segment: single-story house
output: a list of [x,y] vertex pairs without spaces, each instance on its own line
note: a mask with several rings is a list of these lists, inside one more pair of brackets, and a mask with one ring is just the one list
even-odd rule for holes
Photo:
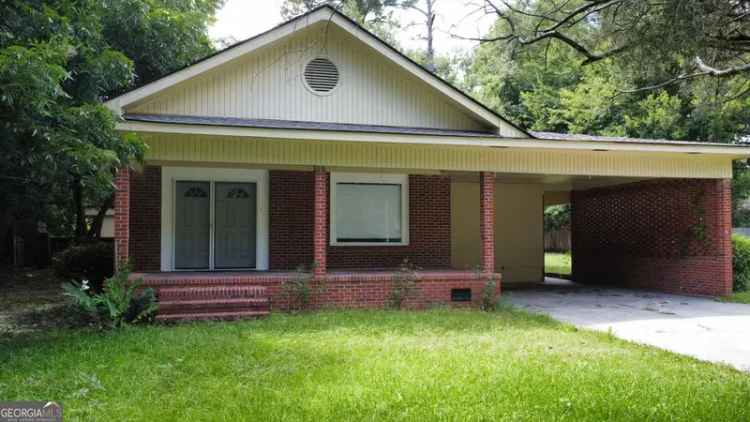
[[413,306],[476,300],[490,275],[507,283],[537,283],[544,279],[543,212],[545,204],[572,203],[573,274],[576,282],[611,283],[699,295],[725,295],[732,286],[730,184],[733,160],[750,156],[749,149],[735,145],[530,132],[512,123],[422,67],[335,10],[326,5],[106,102],[122,119],[117,129],[142,135],[149,147],[143,168],[118,173],[115,213],[116,260],[130,261],[136,275],[158,290],[163,319],[253,316],[286,303],[279,286],[301,265],[312,266],[315,279],[326,286],[314,299],[315,306],[382,306],[387,301],[394,272],[405,259],[419,267],[417,290],[406,302]]

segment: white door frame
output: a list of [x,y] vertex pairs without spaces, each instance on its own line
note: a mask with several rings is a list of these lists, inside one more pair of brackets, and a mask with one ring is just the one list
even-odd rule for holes
[[161,184],[161,271],[179,271],[174,268],[175,214],[175,189],[177,181],[198,181],[211,182],[211,238],[209,252],[210,268],[213,268],[214,251],[213,246],[214,182],[256,183],[257,188],[256,233],[256,270],[267,270],[269,259],[268,234],[269,219],[268,204],[268,170],[223,168],[187,167],[162,167]]

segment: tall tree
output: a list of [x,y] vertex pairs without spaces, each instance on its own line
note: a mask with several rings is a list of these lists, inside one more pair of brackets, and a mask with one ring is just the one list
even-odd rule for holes
[[410,8],[421,14],[422,19],[421,24],[424,28],[421,38],[426,42],[426,46],[423,56],[423,65],[429,70],[433,72],[437,70],[435,55],[434,39],[435,29],[435,22],[437,17],[436,8],[437,0],[413,0],[403,4],[402,7]]
[[51,232],[74,233],[79,237],[97,237],[100,224],[85,221],[85,207],[107,208],[111,203],[113,191],[112,181],[116,169],[129,166],[142,158],[146,146],[134,135],[122,136],[115,131],[116,118],[101,104],[104,99],[131,86],[145,82],[188,63],[212,50],[205,30],[221,0],[195,0],[188,2],[173,0],[11,0],[0,3],[0,120],[0,227],[0,243],[12,218],[28,217],[47,221]]
[[330,5],[394,46],[398,44],[394,35],[399,26],[393,15],[394,10],[400,7],[406,2],[410,2],[412,0],[285,0],[281,7],[281,14],[284,19],[290,19],[325,4]]

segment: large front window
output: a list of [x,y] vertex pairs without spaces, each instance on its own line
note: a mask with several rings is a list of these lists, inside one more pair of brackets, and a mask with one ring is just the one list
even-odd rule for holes
[[408,177],[403,175],[387,175],[331,173],[331,245],[408,245]]

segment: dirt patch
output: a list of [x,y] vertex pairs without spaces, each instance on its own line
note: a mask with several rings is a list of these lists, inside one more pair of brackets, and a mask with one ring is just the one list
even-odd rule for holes
[[57,279],[50,269],[40,270],[0,268],[0,336],[10,335],[24,332],[40,330],[67,325],[66,309],[68,302],[62,293],[61,280]]

